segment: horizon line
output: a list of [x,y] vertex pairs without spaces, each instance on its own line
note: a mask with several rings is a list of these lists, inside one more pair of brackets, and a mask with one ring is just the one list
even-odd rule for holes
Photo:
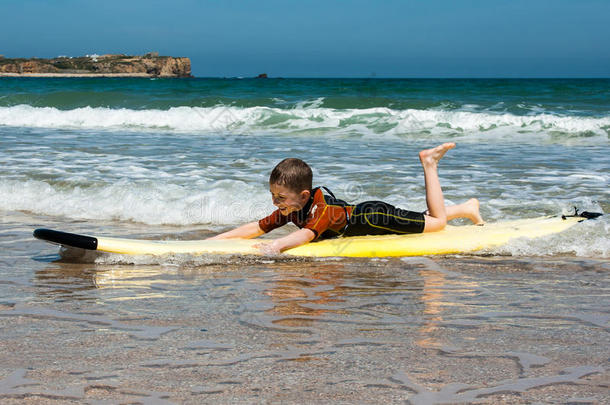
[[256,76],[199,76],[193,75],[189,78],[204,79],[255,79],[259,80],[280,79],[376,79],[421,80],[436,80],[440,79],[445,80],[486,80],[490,79],[499,80],[530,80],[534,79],[559,80],[587,79],[602,80],[610,79],[610,76],[525,76],[521,77],[503,76],[474,76],[468,77],[454,76],[456,77],[448,76],[370,76],[269,76],[265,78],[260,78]]

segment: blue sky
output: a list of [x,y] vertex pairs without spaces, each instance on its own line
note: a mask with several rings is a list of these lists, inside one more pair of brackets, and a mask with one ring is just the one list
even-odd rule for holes
[[154,50],[166,55],[191,57],[193,75],[218,77],[251,76],[264,72],[276,77],[610,77],[610,0],[405,0],[401,1],[277,0],[165,0],[109,0],[99,1],[77,0],[0,0],[0,53],[8,57],[53,57],[59,55],[75,56],[94,53],[116,53],[139,54]]

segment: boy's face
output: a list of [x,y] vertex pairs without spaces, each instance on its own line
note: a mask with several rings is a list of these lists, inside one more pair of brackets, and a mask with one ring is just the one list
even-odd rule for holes
[[270,184],[270,191],[272,195],[273,204],[279,209],[281,214],[285,216],[291,213],[302,209],[308,201],[310,197],[310,193],[308,190],[304,190],[298,193],[284,186],[276,184]]

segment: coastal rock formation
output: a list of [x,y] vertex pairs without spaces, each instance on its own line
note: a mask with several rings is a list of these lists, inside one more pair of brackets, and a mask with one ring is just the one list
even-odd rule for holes
[[149,77],[192,77],[190,58],[182,57],[159,56],[155,51],[142,56],[114,55],[89,55],[81,57],[68,57],[62,56],[51,59],[29,58],[0,58],[0,76],[86,76]]

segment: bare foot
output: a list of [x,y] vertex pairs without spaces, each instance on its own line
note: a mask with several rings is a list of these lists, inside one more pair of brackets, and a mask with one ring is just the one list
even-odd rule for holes
[[478,225],[482,225],[486,224],[480,214],[479,207],[479,202],[475,197],[465,202],[457,205],[453,205],[445,206],[445,210],[448,220],[452,220],[458,218],[466,218],[470,220],[473,224]]
[[472,198],[466,202],[468,213],[468,218],[476,225],[484,225],[485,222],[480,214],[480,204],[477,198]]
[[444,155],[447,151],[455,147],[455,143],[445,143],[434,148],[423,150],[419,152],[420,162],[425,166],[437,166],[438,162]]

